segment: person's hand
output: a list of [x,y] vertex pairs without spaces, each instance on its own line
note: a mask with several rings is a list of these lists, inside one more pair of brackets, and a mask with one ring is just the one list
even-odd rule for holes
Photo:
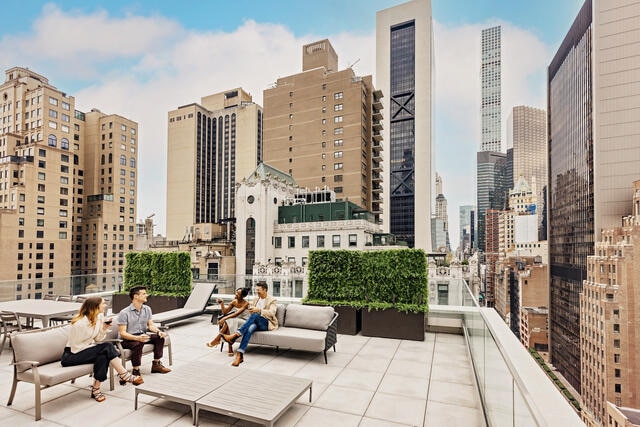
[[261,310],[260,309],[256,307],[252,307],[251,309],[250,307],[250,311],[253,313],[260,313]]
[[220,298],[217,298],[217,303],[219,303],[219,304],[223,302],[224,301]]
[[150,340],[150,336],[146,334],[143,334],[138,336],[138,340],[142,342],[148,342]]
[[218,321],[218,326],[221,327],[224,325],[225,321],[226,320],[222,319]]
[[108,329],[112,326],[113,319],[112,318],[104,320],[103,325],[103,329],[107,330]]
[[167,335],[167,333],[162,331],[159,331],[157,335],[161,338],[165,338]]

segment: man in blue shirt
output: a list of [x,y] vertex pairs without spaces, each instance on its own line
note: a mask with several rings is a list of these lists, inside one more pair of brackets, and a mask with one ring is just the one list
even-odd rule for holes
[[129,293],[132,303],[118,314],[117,321],[119,332],[123,348],[131,349],[131,359],[134,375],[140,376],[140,368],[143,348],[145,344],[150,343],[154,345],[154,357],[151,370],[152,373],[167,373],[172,370],[165,367],[161,362],[166,334],[166,332],[160,331],[158,327],[152,320],[152,311],[150,307],[145,304],[147,300],[147,296],[146,287],[138,286],[130,289]]

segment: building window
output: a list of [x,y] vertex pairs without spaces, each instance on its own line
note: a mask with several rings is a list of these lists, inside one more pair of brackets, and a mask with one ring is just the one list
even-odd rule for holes
[[343,191],[343,187],[341,186],[339,186],[334,188],[335,193],[342,193]]
[[337,139],[339,140],[334,140],[334,147],[339,147],[343,146],[343,140],[341,139]]
[[343,152],[341,151],[337,151],[335,152],[334,153],[334,158],[342,158],[343,156]]
[[620,354],[614,354],[614,363],[620,363]]
[[288,248],[295,248],[295,236],[288,236]]
[[620,339],[614,339],[613,342],[613,347],[616,348],[620,348]]
[[615,369],[614,371],[614,375],[616,378],[620,378],[621,376],[621,369]]
[[343,110],[343,104],[335,104],[334,107],[334,111],[339,111]]
[[52,147],[56,147],[57,145],[57,138],[55,135],[51,134],[48,137],[48,145]]
[[302,248],[308,248],[309,246],[309,236],[302,236],[302,243],[301,241]]
[[615,393],[621,393],[621,384],[614,384],[614,389]]
[[335,116],[334,119],[334,123],[342,123],[343,121],[343,116]]
[[341,127],[337,128],[335,128],[334,131],[334,135],[344,134],[343,133],[343,128]]
[[325,236],[323,235],[318,235],[317,238],[317,248],[324,248],[325,246]]
[[343,97],[343,92],[338,92],[334,93],[334,99],[342,99]]
[[343,175],[334,175],[334,182],[342,182],[343,180]]
[[356,247],[357,245],[357,235],[355,234],[349,234],[349,247]]
[[343,168],[343,163],[334,163],[334,170],[342,170]]
[[620,333],[620,325],[618,324],[613,324],[613,332],[616,333]]
[[339,248],[340,246],[340,235],[332,235],[332,247],[337,248],[335,247]]
[[282,246],[282,238],[280,237],[274,237],[274,247],[277,248],[281,248]]

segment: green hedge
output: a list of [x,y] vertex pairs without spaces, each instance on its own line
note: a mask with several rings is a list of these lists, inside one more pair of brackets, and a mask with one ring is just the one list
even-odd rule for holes
[[373,309],[395,308],[405,312],[426,312],[428,308],[427,301],[428,286],[427,275],[427,259],[424,251],[415,249],[400,249],[396,250],[371,251],[327,250],[309,251],[309,290],[306,301],[317,304],[334,305],[348,305]]
[[144,251],[142,252],[130,252],[126,254],[126,263],[124,271],[124,292],[135,286],[145,286],[149,295],[189,296],[192,289],[191,261],[189,252],[160,252]]

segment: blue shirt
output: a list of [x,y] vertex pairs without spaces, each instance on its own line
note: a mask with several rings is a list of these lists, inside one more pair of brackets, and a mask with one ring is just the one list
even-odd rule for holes
[[148,323],[152,316],[152,311],[150,307],[144,304],[142,306],[140,312],[131,304],[125,308],[118,314],[117,321],[117,325],[127,325],[126,331],[131,334],[136,335],[140,335],[147,332]]

